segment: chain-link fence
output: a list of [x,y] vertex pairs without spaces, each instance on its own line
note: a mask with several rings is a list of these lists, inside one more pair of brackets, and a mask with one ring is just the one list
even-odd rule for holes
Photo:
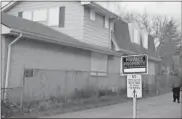
[[[25,108],[30,109],[38,107],[40,110],[49,109],[54,107],[55,109],[56,105],[74,104],[79,102],[88,101],[86,102],[93,101],[98,101],[104,99],[116,97],[120,97],[127,98],[127,81],[126,76],[122,76],[118,73],[91,72],[87,71],[50,70],[44,69],[26,69],[25,71],[23,87],[17,88],[7,89],[7,97],[9,101],[19,105],[21,109],[21,107]],[[170,75],[142,75],[142,89],[143,97],[162,94],[163,93],[171,91],[171,86],[170,88],[171,81],[174,77]]]

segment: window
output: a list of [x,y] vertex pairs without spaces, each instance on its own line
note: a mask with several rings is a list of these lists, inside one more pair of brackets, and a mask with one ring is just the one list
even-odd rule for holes
[[95,24],[96,25],[99,27],[104,28],[104,18],[106,18],[102,15],[98,13],[95,13],[95,18],[96,16],[95,21],[96,21]]
[[95,10],[94,12],[91,8],[90,11],[90,19],[94,21],[95,21]]
[[106,16],[105,19],[105,28],[109,28],[109,20]]
[[49,26],[55,26],[64,27],[65,17],[65,7],[59,7],[61,8],[57,7],[53,7],[55,8],[50,8],[48,14],[49,14],[48,23]]
[[48,12],[49,17],[48,18],[48,25],[51,26],[58,26],[59,24],[59,7],[54,7],[56,8],[50,8]]
[[33,11],[33,21],[46,21],[47,19],[47,9],[43,9],[39,10]]
[[128,23],[129,33],[131,42],[134,42],[133,33],[133,28],[132,23]]
[[23,18],[22,17],[23,12],[18,12],[18,17],[19,17]]
[[65,7],[60,7],[59,10],[59,27],[64,27],[65,17]]
[[147,49],[148,49],[148,34],[146,32],[142,32],[142,39],[143,47]]
[[89,75],[96,76],[106,76],[107,68],[107,57],[108,59],[107,55],[105,55],[98,53],[92,52],[91,55],[91,74]]
[[138,29],[134,29],[134,43],[139,44],[139,46],[141,42],[140,41],[140,37]]
[[32,20],[32,12],[30,11],[24,11],[22,14],[23,18],[28,20]]

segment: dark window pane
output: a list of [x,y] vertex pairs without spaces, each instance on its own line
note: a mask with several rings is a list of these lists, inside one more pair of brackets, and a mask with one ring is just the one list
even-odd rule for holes
[[21,17],[22,19],[22,13],[24,12],[18,12],[18,17]]
[[64,27],[65,21],[65,7],[60,7],[59,12],[59,27]]

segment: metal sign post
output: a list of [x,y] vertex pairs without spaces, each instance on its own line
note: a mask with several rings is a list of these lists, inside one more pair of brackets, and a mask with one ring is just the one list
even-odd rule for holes
[[127,97],[129,98],[133,98],[133,118],[136,118],[137,116],[137,98],[142,98],[142,80],[141,75],[131,74],[133,75],[127,75]]
[[133,118],[136,118],[137,114],[136,116],[136,92],[134,88],[133,93]]

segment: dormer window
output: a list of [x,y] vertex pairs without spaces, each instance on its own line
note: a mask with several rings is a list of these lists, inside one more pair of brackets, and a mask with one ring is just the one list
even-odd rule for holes
[[142,32],[141,36],[142,38],[142,43],[144,44],[142,44],[144,48],[148,49],[148,34],[146,32]]
[[141,45],[143,45],[139,43],[141,43],[140,40],[140,35],[138,29],[134,29],[134,43]]
[[95,21],[95,11],[91,9],[90,10],[90,19],[94,21]]

